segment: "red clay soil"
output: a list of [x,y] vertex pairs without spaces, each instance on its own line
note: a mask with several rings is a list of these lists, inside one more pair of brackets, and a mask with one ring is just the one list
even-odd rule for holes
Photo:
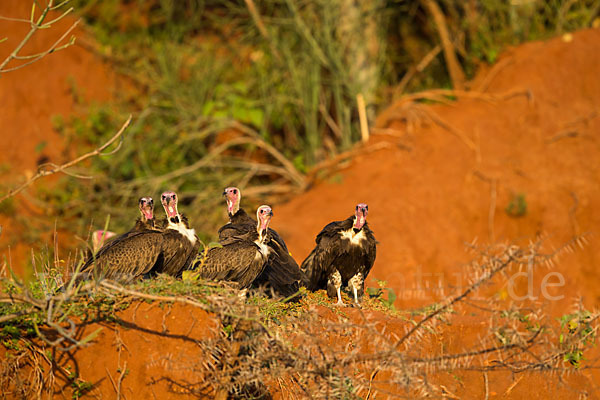
[[162,305],[155,303],[138,302],[133,304],[123,311],[116,314],[116,323],[94,323],[80,327],[78,337],[82,339],[100,329],[99,333],[91,346],[72,352],[53,352],[55,364],[61,366],[57,369],[55,390],[58,398],[71,398],[72,388],[70,381],[65,376],[69,372],[94,385],[91,395],[97,398],[116,398],[119,391],[122,398],[137,399],[164,399],[176,395],[180,398],[196,398],[188,395],[185,384],[198,382],[200,373],[189,367],[203,363],[199,341],[211,336],[219,323],[207,313],[197,309],[193,312],[181,305]]
[[[75,44],[23,68],[2,74],[0,78],[0,125],[2,132],[0,139],[0,176],[4,187],[14,187],[23,182],[37,171],[38,165],[47,162],[59,164],[69,160],[77,153],[64,147],[63,137],[53,129],[52,120],[53,116],[61,116],[67,119],[78,111],[78,101],[87,104],[94,101],[105,101],[112,97],[119,84],[116,74],[95,55],[79,45]],[[8,247],[11,246],[10,258],[15,269],[20,273],[24,272],[33,243],[15,242],[10,239],[19,236],[24,227],[14,218],[0,214],[0,224],[3,228],[0,238],[0,258],[9,259]],[[19,55],[35,54],[49,49],[77,19],[68,17],[54,24],[52,28],[38,31],[23,48]],[[28,23],[2,20],[0,24],[0,38],[7,38],[0,46],[0,60],[4,60],[24,38],[30,27]],[[0,16],[14,18],[28,19],[31,12],[31,2],[15,0],[0,2]],[[18,196],[18,213],[28,216],[43,216],[46,212],[27,200],[27,196]],[[71,33],[81,41],[87,35],[78,27]],[[4,68],[11,68],[20,65],[23,61],[13,60]],[[56,13],[49,13],[47,22],[56,17]],[[51,235],[44,235],[45,242],[51,242]]]
[[[547,248],[559,246],[579,234],[590,232],[587,246],[563,257],[550,269],[534,273],[533,284],[534,307],[544,308],[554,317],[570,312],[575,299],[580,297],[588,310],[600,305],[600,271],[596,269],[600,255],[597,230],[600,225],[600,82],[600,29],[575,32],[570,41],[562,38],[527,44],[505,52],[494,67],[480,75],[473,84],[474,92],[448,105],[420,105],[398,102],[380,114],[371,140],[350,164],[287,203],[276,207],[273,226],[283,235],[298,262],[308,254],[320,229],[329,222],[349,216],[357,202],[369,203],[369,223],[379,241],[377,261],[366,284],[373,287],[372,278],[386,280],[399,296],[395,307],[405,309],[427,306],[444,298],[438,284],[448,296],[468,283],[465,268],[471,257],[464,243],[528,242],[543,235]],[[118,314],[125,324],[106,325],[91,346],[68,355],[60,364],[76,366],[79,378],[96,384],[88,397],[115,398],[120,372],[126,367],[130,372],[122,381],[121,393],[127,398],[173,398],[177,389],[167,381],[191,379],[190,371],[180,370],[170,361],[205,357],[193,341],[206,335],[214,322],[206,313],[187,307],[140,303]],[[43,153],[53,162],[65,161],[61,139],[52,129],[50,119],[53,114],[69,115],[76,108],[67,78],[71,76],[90,99],[107,99],[114,78],[108,69],[84,49],[75,46],[31,66],[0,78],[3,106],[0,110],[0,126],[5,127],[0,143],[1,163],[10,163],[14,175],[35,170],[38,154],[33,150],[40,141],[49,142]],[[599,375],[587,371],[562,378],[536,373],[520,374],[488,373],[488,398],[598,398]],[[455,325],[443,327],[437,338],[427,338],[434,354],[443,346],[456,351],[472,346],[485,331],[485,321],[474,317],[472,308],[460,307]],[[449,398],[485,398],[486,391],[482,372],[435,375],[436,383],[445,386]],[[551,288],[551,295],[565,297],[555,302],[541,296],[541,282],[550,271],[564,276],[565,286]],[[367,313],[391,334],[401,335],[406,324],[379,312]],[[40,50],[66,29],[70,21],[64,21],[54,30],[42,32],[29,51]],[[0,2],[0,15],[17,17],[29,14],[24,1]],[[518,218],[505,211],[514,196],[524,194],[528,212]],[[0,59],[28,29],[11,25],[9,41],[0,45]],[[506,297],[507,286],[486,287],[485,294]],[[515,293],[526,294],[527,283],[520,279]],[[357,310],[348,310],[351,320],[361,322]],[[0,37],[7,36],[5,28],[9,22],[0,23]],[[379,143],[386,143],[387,148],[366,151]],[[85,326],[82,334],[93,332],[98,326]],[[0,244],[11,234],[5,225]],[[71,387],[64,387],[64,399],[71,396]],[[321,310],[325,319],[334,317]]]

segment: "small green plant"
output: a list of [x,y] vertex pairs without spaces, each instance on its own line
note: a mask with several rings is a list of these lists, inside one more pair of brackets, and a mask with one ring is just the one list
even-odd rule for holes
[[230,324],[226,324],[228,325],[223,326],[222,330],[226,337],[230,338],[234,330],[233,326]]
[[586,310],[581,310],[576,313],[563,315],[559,318],[561,331],[559,338],[559,344],[564,353],[563,360],[569,363],[576,368],[580,368],[582,360],[585,360],[584,353],[585,348],[595,344],[596,330],[592,325],[593,321],[592,317],[592,313]]
[[505,209],[505,211],[509,216],[517,218],[523,216],[527,214],[527,207],[526,196],[522,192],[517,194],[513,194],[510,201]]
[[93,389],[93,385],[91,382],[85,381],[81,379],[73,372],[68,376],[71,381],[72,395],[72,399],[76,400],[80,398],[84,395],[89,392]]
[[[395,310],[394,302],[398,298],[395,292],[392,288],[386,287],[388,282],[380,280],[376,280],[378,287],[367,287],[366,291],[370,298],[378,301],[386,308],[391,310]],[[385,292],[388,296],[383,296]]]
[[345,400],[358,400],[362,398],[360,397],[356,394],[357,390],[354,383],[350,378],[346,377],[343,379],[342,386],[342,394],[341,398]]

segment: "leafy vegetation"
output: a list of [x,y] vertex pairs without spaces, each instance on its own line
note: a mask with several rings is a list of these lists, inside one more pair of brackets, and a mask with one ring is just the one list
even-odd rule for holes
[[584,353],[586,346],[595,344],[596,330],[594,323],[595,316],[590,312],[586,310],[579,310],[575,313],[563,315],[559,320],[560,322],[561,332],[559,336],[559,342],[564,354],[563,359],[572,365],[576,368],[580,368],[582,360],[585,360]]
[[[391,310],[395,310],[394,304],[396,300],[397,296],[395,292],[392,288],[386,287],[387,282],[379,280],[377,280],[378,287],[367,287],[366,292],[372,300],[373,299],[379,301],[384,308]],[[387,296],[384,296],[384,293],[387,293]]]

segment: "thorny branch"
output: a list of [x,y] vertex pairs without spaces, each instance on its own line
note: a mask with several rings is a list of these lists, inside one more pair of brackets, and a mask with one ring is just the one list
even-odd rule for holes
[[517,250],[509,248],[504,255],[504,260],[497,259],[492,262],[496,265],[494,267],[485,273],[475,282],[471,285],[462,293],[449,300],[445,304],[426,316],[415,325],[396,343],[395,347],[399,347],[418,330],[425,324],[436,316],[449,309],[453,305],[465,298],[483,284],[488,281],[499,272],[505,269],[516,260]]
[[[37,173],[21,185],[13,189],[9,190],[9,192],[0,198],[0,203],[7,199],[16,195],[28,187],[40,178],[60,172],[72,175],[67,169],[85,160],[95,156],[100,156],[111,155],[120,149],[122,142],[122,135],[131,122],[132,116],[131,114],[129,117],[115,135],[102,145],[92,151],[80,156],[75,159],[61,165],[58,165],[51,163],[40,165]],[[113,150],[107,153],[103,153],[103,151],[116,142],[120,137],[121,139],[117,147]],[[76,177],[89,179],[91,177],[78,176]]]
[[394,347],[398,348],[427,323],[440,314],[448,310],[455,304],[465,299],[478,288],[485,283],[490,281],[497,274],[513,264],[532,264],[539,259],[546,263],[552,263],[552,259],[565,250],[570,250],[572,243],[576,243],[582,246],[581,242],[585,240],[583,236],[575,238],[551,254],[547,255],[539,254],[536,250],[540,243],[533,244],[527,251],[515,246],[509,246],[498,256],[493,256],[485,255],[485,262],[480,268],[484,273],[460,294],[450,299],[430,313],[417,323],[401,338],[396,343]]

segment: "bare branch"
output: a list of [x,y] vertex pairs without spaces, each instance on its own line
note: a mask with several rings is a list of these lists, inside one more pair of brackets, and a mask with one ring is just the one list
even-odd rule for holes
[[[51,27],[52,24],[60,20],[70,13],[74,8],[70,8],[53,20],[49,22],[44,22],[49,12],[66,3],[66,1],[54,7],[51,0],[43,10],[36,23],[34,22],[35,2],[33,3],[31,18],[28,22],[31,24],[31,28],[22,41],[17,46],[0,64],[0,74],[16,70],[25,67],[51,53],[65,48],[71,46],[74,42],[74,37],[67,43],[59,47],[60,44],[80,22],[79,20],[72,24],[70,28],[47,50],[41,53],[29,56],[20,56],[19,53],[32,37],[39,29],[45,29]],[[29,59],[34,58],[30,61],[15,67],[5,69],[8,63],[16,59]],[[13,18],[1,17],[1,19],[22,22],[27,20]]]
[[264,171],[276,172],[288,180],[301,190],[305,188],[307,184],[305,178],[284,155],[273,146],[268,143],[255,131],[251,128],[236,121],[229,122],[230,127],[239,131],[245,135],[228,141],[214,148],[205,156],[194,163],[159,176],[135,180],[130,183],[137,184],[146,182],[155,183],[163,181],[169,181],[175,178],[189,174],[202,168],[213,167],[219,164],[214,162],[220,157],[223,152],[232,147],[244,145],[253,145],[263,149],[279,162],[282,166],[281,168],[260,164],[248,163],[244,161],[238,161],[227,165],[243,168],[258,168]]
[[10,21],[15,22],[21,22],[29,24],[30,22],[29,20],[25,19],[15,18],[0,16],[0,20]]

